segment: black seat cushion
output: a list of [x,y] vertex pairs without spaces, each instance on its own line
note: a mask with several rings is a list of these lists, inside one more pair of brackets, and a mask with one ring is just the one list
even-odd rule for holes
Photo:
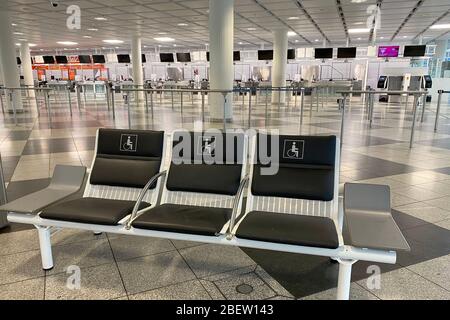
[[324,217],[309,216],[255,211],[248,213],[239,226],[235,236],[246,239],[305,246],[328,248],[333,249],[339,246],[338,236],[335,225],[332,219]]
[[231,214],[231,209],[183,205],[169,204],[165,204],[155,207],[146,212],[133,221],[133,227],[143,229],[148,229],[160,231],[178,232],[183,233],[205,235],[214,235],[220,232],[223,227],[228,221]]
[[[58,220],[74,222],[107,225],[115,225],[122,219],[131,213],[135,204],[135,201],[116,200],[97,198],[91,198],[87,197],[68,201],[53,205],[43,210],[40,216],[41,218]],[[141,202],[140,210],[150,205],[147,202]]]

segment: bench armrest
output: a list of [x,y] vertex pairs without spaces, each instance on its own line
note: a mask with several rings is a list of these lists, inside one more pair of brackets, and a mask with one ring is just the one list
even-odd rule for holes
[[136,217],[137,213],[145,195],[149,189],[159,178],[165,176],[167,171],[163,171],[158,173],[151,178],[150,179],[144,187],[139,194],[129,219],[128,220],[126,224],[126,228],[129,229],[131,228],[131,224]]
[[382,185],[351,183],[344,184],[344,224],[347,232],[349,243],[345,243],[356,247],[389,250],[404,250],[409,251],[410,247],[392,216],[390,204],[390,188],[386,185]]
[[247,174],[242,180],[239,187],[237,192],[233,201],[232,215],[231,216],[229,228],[229,235],[231,235],[233,231],[235,224],[238,212],[240,200],[242,196],[244,190],[249,180],[249,176]]
[[57,165],[48,187],[10,202],[0,207],[0,211],[22,213],[35,214],[39,212],[44,208],[74,194],[80,190],[83,185],[84,179],[86,172],[86,167],[80,166]]

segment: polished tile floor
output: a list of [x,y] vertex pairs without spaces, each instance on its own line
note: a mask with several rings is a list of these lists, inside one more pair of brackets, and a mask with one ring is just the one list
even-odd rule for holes
[[[65,230],[53,234],[55,268],[47,273],[41,270],[36,231],[26,226],[14,224],[0,231],[0,299],[312,299],[335,299],[338,266],[325,258],[176,241],[119,236],[110,234],[96,236],[88,232]],[[354,97],[346,112],[340,183],[352,181],[386,184],[391,187],[393,215],[411,246],[412,252],[399,254],[397,264],[389,265],[357,262],[353,269],[351,299],[450,299],[450,111],[448,97],[444,98],[439,129],[434,133],[435,103],[427,105],[424,122],[420,122],[420,111],[416,125],[414,148],[409,150],[410,129],[412,124],[411,103],[406,109],[404,103],[375,103],[373,126],[369,127],[366,113],[359,97]],[[72,102],[73,112],[71,117],[65,94],[59,94],[52,98],[52,130],[44,106],[39,103],[40,117],[33,99],[25,105],[26,112],[18,115],[17,126],[11,114],[0,115],[0,148],[9,201],[46,186],[56,164],[91,165],[97,127],[128,128],[128,116],[120,95],[116,94],[116,119],[108,109],[102,96],[87,96],[79,113],[75,97]],[[265,118],[265,98],[261,97],[256,101],[253,97],[251,127],[276,129],[285,134],[340,134],[340,115],[335,102],[337,97],[331,97],[312,107],[308,96],[305,100],[303,124],[299,123],[299,100],[295,108],[293,98],[288,107],[270,106]],[[179,97],[175,96],[173,110],[170,96],[154,97],[154,115],[132,105],[131,120],[133,128],[162,129],[169,131],[179,128],[193,129],[201,123],[201,98],[185,96],[182,111]],[[248,103],[237,96],[234,103],[234,121],[227,127],[246,128],[248,124]],[[81,267],[81,286],[79,290],[69,290],[66,285],[69,274],[67,268],[73,265]],[[373,286],[373,270],[381,270],[380,286]],[[222,128],[222,123],[210,123],[206,112],[205,128]]]

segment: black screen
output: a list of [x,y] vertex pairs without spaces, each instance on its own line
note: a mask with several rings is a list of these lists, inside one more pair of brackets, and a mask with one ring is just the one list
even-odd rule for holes
[[273,60],[273,50],[258,50],[258,60]]
[[145,54],[142,54],[142,63],[146,63],[146,58]]
[[53,64],[55,63],[55,59],[54,56],[43,56],[44,62],[44,64]]
[[94,63],[104,63],[106,62],[105,57],[104,55],[92,55],[93,64]]
[[160,61],[163,62],[174,62],[174,57],[173,53],[160,53]]
[[341,47],[343,48],[338,48],[337,54],[337,58],[355,58],[357,49],[356,47]]
[[233,54],[233,61],[240,61],[240,51],[234,51]]
[[404,57],[418,57],[425,56],[426,48],[426,46],[424,45],[411,45],[409,46],[405,46],[404,49]]
[[179,62],[191,62],[191,60],[190,53],[176,53],[178,63]]
[[117,55],[118,63],[129,63],[131,62],[130,57],[130,55],[128,54],[119,54]]
[[207,61],[210,61],[210,52],[206,52]]
[[91,59],[90,55],[80,55],[78,56],[79,58],[79,62],[82,63],[91,63]]
[[295,59],[295,49],[288,49],[287,58],[288,60],[292,60]]
[[317,59],[321,59],[332,58],[333,54],[333,48],[315,48],[315,58]]
[[56,62],[56,63],[61,64],[67,64],[68,62],[67,56],[55,56]]
[[20,65],[21,65],[21,58],[20,57],[16,57],[17,64]]

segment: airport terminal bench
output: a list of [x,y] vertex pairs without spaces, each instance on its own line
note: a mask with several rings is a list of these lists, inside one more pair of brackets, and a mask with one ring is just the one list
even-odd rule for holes
[[[349,299],[352,264],[359,260],[383,263],[396,263],[396,250],[409,250],[409,246],[391,215],[389,187],[364,184],[345,184],[343,211],[339,209],[339,140],[334,136],[276,136],[259,133],[252,137],[236,132],[197,132],[175,131],[170,139],[162,132],[137,130],[98,129],[94,160],[81,198],[65,202],[65,198],[81,189],[85,170],[79,167],[61,166],[56,167],[50,186],[39,193],[50,194],[62,184],[64,191],[38,203],[33,207],[32,201],[37,193],[29,195],[0,207],[10,222],[32,224],[38,229],[43,269],[53,268],[50,229],[54,227],[201,242],[329,257],[339,262],[337,299]],[[259,158],[263,147],[270,154],[278,152],[276,164],[278,170],[268,175],[264,170],[269,165]],[[279,150],[271,150],[270,139],[279,139]],[[171,159],[167,171],[163,171],[166,154]],[[344,224],[347,237],[342,237]]]

